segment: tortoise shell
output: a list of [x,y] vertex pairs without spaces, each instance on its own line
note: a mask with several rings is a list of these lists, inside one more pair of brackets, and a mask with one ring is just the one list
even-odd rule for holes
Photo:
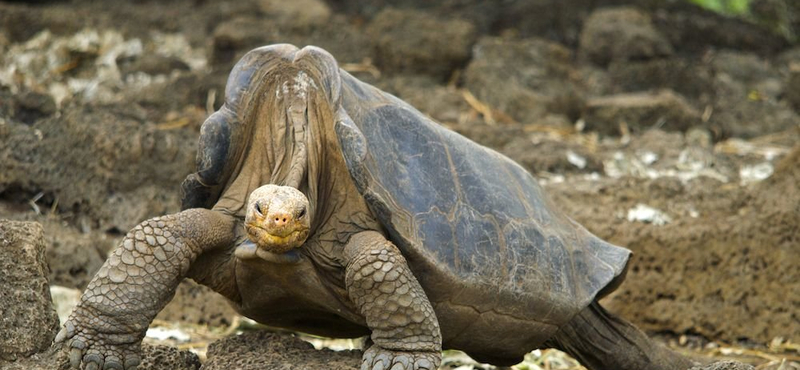
[[434,122],[409,105],[390,95],[363,83],[341,70],[343,100],[336,129],[348,168],[357,187],[404,256],[433,301],[464,304],[481,312],[492,311],[514,317],[533,320],[555,328],[566,322],[592,301],[615,289],[624,277],[630,250],[604,242],[561,212],[547,197],[532,175],[512,160],[495,151],[480,145]]

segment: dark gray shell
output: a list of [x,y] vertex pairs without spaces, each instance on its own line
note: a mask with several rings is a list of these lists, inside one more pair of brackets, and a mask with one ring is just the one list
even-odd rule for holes
[[490,311],[526,320],[535,320],[554,328],[564,323],[598,296],[613,289],[622,279],[631,251],[604,242],[564,215],[551,204],[534,178],[520,166],[501,154],[477,144],[437,124],[407,104],[342,72],[342,107],[336,127],[344,157],[357,187],[407,259],[432,301],[467,306],[481,312]]

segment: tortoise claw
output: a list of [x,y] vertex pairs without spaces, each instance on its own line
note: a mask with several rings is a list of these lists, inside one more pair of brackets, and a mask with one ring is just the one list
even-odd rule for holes
[[102,369],[105,370],[124,370],[122,363],[118,357],[111,355],[113,356],[107,356],[105,360],[105,363]]
[[78,369],[80,365],[81,360],[83,356],[83,352],[81,349],[77,348],[71,348],[69,352],[69,356],[70,366],[71,369]]
[[441,354],[438,352],[416,351],[396,351],[388,350],[373,344],[363,355],[361,370],[436,370],[441,360]]
[[131,355],[126,358],[125,363],[124,369],[127,370],[134,370],[138,367],[141,362],[141,358],[137,355]]
[[101,370],[104,364],[104,360],[103,356],[98,353],[88,353],[83,357],[83,361],[85,365],[85,370]]
[[58,344],[63,342],[67,337],[68,335],[66,326],[59,331],[54,340],[54,343]]

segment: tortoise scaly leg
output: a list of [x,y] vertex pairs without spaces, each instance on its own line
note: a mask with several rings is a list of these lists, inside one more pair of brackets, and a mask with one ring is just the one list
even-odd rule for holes
[[157,314],[171,299],[178,285],[198,256],[204,252],[216,248],[232,245],[235,237],[235,218],[217,212],[204,209],[191,209],[173,215],[158,217],[143,222],[128,233],[120,245],[110,256],[89,284],[79,303],[56,338],[56,342],[68,341],[71,368],[77,368],[83,363],[83,369],[135,369],[140,361],[139,353],[142,340],[149,325]]
[[365,351],[361,370],[396,370],[437,369],[441,361],[441,336],[438,321],[428,298],[409,268],[404,258],[396,247],[377,232],[368,231],[353,235],[345,248],[345,257],[348,262],[346,268],[346,284],[349,296],[366,319],[367,325],[372,331],[371,338],[374,344]]

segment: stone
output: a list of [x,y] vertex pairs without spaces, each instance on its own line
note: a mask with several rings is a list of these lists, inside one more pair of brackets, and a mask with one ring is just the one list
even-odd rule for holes
[[361,351],[353,350],[335,351],[328,349],[317,350],[309,343],[287,333],[280,334],[267,331],[249,332],[219,340],[210,345],[207,352],[207,360],[203,366],[203,370],[230,370],[293,369],[298,368],[309,369],[354,370],[359,368],[361,364]]
[[[767,134],[788,131],[800,124],[800,117],[795,109],[785,102],[777,99],[782,98],[791,101],[791,95],[790,91],[794,88],[789,81],[783,81],[767,78],[751,82],[739,79],[728,73],[716,73],[713,83],[715,93],[715,100],[713,104],[713,114],[710,115],[709,124],[718,137],[730,137],[751,138]],[[748,68],[744,68],[739,73],[744,73]]]
[[583,118],[586,124],[586,129],[608,135],[621,135],[620,126],[625,123],[631,131],[641,132],[651,128],[660,128],[666,130],[684,131],[702,123],[701,114],[697,111],[680,95],[670,90],[663,90],[658,92],[630,93],[613,95],[590,99],[587,103]]
[[42,225],[48,230],[46,237],[47,249],[46,253],[50,271],[49,278],[50,284],[70,288],[84,289],[94,275],[102,266],[106,252],[111,250],[118,244],[119,240],[104,233],[91,232],[87,233],[82,233],[71,227],[63,225],[60,221],[53,221],[45,220]]
[[486,37],[479,40],[474,49],[473,57],[464,73],[464,85],[476,98],[491,107],[512,117],[519,123],[534,123],[549,113],[565,115],[570,119],[576,119],[583,105],[583,87],[573,78],[577,73],[572,63],[573,53],[563,45],[543,39],[534,38],[521,40],[492,37]]
[[409,72],[433,75],[440,81],[447,81],[455,69],[465,64],[470,57],[472,47],[477,37],[475,26],[466,20],[441,18],[419,11],[388,8],[379,13],[369,24],[366,31],[371,37],[375,63],[382,72],[391,73]]
[[143,358],[141,364],[136,368],[139,370],[196,370],[200,369],[201,365],[200,361],[197,355],[188,350],[180,350],[176,348],[168,346],[157,346],[144,344],[143,347]]
[[186,63],[177,57],[161,55],[154,53],[145,53],[134,58],[122,59],[117,60],[120,71],[123,75],[129,75],[137,72],[141,72],[150,75],[168,75],[174,71],[187,71],[191,68]]
[[331,9],[324,1],[318,0],[295,0],[291,1],[275,0],[261,0],[258,4],[261,11],[273,18],[277,21],[282,22],[288,27],[300,30],[305,30],[314,27],[323,25],[331,18]]
[[[180,350],[176,348],[168,346],[142,344],[142,361],[136,370],[197,370],[202,366],[197,355],[188,350]],[[62,351],[59,347],[55,346],[48,350],[19,361],[7,363],[0,362],[0,368],[4,370],[68,370],[68,359],[66,351]]]
[[791,105],[795,108],[796,112],[800,113],[800,63],[794,63],[790,65],[790,72],[787,85],[786,98]]
[[249,16],[240,16],[220,23],[213,31],[210,62],[213,64],[225,63],[229,63],[240,58],[243,54],[251,48],[256,46],[268,44],[270,39],[279,39],[279,33],[276,27],[267,20]]
[[688,370],[751,370],[756,369],[751,365],[729,360],[727,361],[723,361],[715,362],[709,365],[697,366],[691,368]]
[[41,119],[53,115],[56,111],[56,105],[54,99],[48,94],[32,91],[26,91],[17,97],[16,105],[14,115],[14,119],[21,121],[27,124],[32,124]]
[[59,324],[58,317],[51,301],[48,279],[49,270],[46,259],[43,227],[35,222],[24,222],[0,220],[0,360],[14,360],[20,357],[27,357],[48,347],[57,333]]
[[708,65],[677,56],[668,58],[638,61],[632,61],[625,63],[615,63],[607,67],[610,81],[609,86],[612,93],[636,92],[667,88],[679,93],[697,104],[705,105],[710,103],[714,94],[714,72]]
[[597,10],[590,15],[584,24],[580,37],[579,48],[579,55],[599,65],[607,65],[612,62],[653,59],[671,55],[673,51],[671,44],[653,25],[652,21],[648,15],[635,8],[627,7],[607,8]]

